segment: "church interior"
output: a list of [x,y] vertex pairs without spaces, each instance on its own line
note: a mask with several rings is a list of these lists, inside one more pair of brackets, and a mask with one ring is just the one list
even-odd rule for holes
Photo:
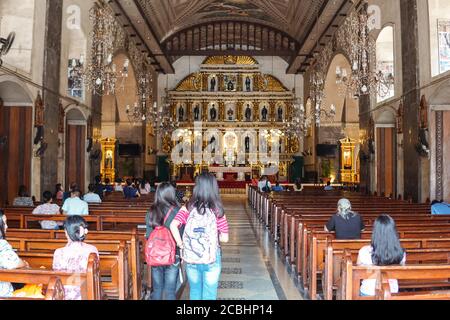
[[[168,181],[175,187],[180,204],[190,205],[199,176],[207,174],[215,178],[229,225],[229,242],[221,244],[221,271],[216,300],[355,300],[450,299],[450,248],[450,167],[444,164],[450,157],[450,0],[33,0],[0,0],[0,207],[4,223],[0,225],[0,300],[24,298],[19,294],[1,296],[12,282],[40,288],[32,299],[69,300],[68,286],[77,286],[82,300],[147,300],[155,293],[154,271],[146,259],[147,212],[157,200],[157,188]],[[90,230],[84,241],[98,249],[73,281],[73,272],[55,270],[56,250],[67,245],[66,198],[98,193],[101,185],[100,203],[88,203],[89,214],[82,215]],[[369,245],[373,251],[380,216],[395,221],[395,238],[406,257],[406,262],[360,264],[362,248]],[[338,221],[330,228],[329,220],[334,214],[345,223],[358,216],[362,219],[358,236],[345,239],[338,235]],[[2,240],[26,263],[27,267],[8,267],[2,252]],[[188,274],[176,289],[177,300],[189,300],[193,285]],[[342,199],[349,199],[351,218],[340,214]],[[62,209],[37,213],[37,206],[55,204]],[[126,189],[133,188],[141,197],[129,200]],[[374,294],[362,294],[365,286],[373,285]],[[51,230],[42,222],[50,222],[56,227]],[[31,198],[31,205],[17,201]],[[13,292],[26,292],[23,286]]]

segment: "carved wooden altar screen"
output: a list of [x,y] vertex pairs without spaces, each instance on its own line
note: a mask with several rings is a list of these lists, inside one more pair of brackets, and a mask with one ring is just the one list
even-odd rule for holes
[[103,179],[109,178],[111,182],[115,181],[115,153],[116,139],[107,138],[102,140],[101,141],[102,150],[101,173]]

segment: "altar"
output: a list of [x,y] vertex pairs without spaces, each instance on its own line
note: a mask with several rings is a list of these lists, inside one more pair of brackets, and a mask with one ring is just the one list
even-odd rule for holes
[[[218,181],[226,181],[225,177],[231,177],[237,174],[237,177],[235,181],[245,181],[245,174],[247,173],[251,175],[252,171],[252,167],[226,167],[214,166],[210,166],[208,169],[209,172],[215,174]],[[229,180],[230,178],[226,179]]]

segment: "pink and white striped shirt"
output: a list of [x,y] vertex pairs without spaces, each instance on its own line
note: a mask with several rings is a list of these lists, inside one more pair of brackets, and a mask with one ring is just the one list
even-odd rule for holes
[[[226,217],[225,214],[222,218],[218,218],[216,219],[218,232],[222,234],[228,234],[229,230],[228,222]],[[184,205],[179,211],[175,217],[174,220],[178,221],[179,222],[183,225],[185,225],[190,214],[188,210]]]

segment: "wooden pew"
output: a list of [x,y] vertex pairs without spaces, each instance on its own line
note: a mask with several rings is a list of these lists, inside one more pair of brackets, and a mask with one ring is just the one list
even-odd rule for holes
[[[335,247],[340,247],[346,249],[337,249],[333,248],[333,244],[330,243],[327,248],[322,280],[323,298],[326,300],[332,300],[334,291],[338,289],[340,281],[342,260],[347,256],[351,258],[353,263],[356,264],[357,258],[359,251],[358,245],[352,249],[346,248],[353,245],[346,245],[342,243],[335,244]],[[449,245],[450,239],[430,239],[419,244],[424,248],[408,248],[411,247],[416,247],[410,241],[409,245],[405,239],[401,245],[409,247],[405,249],[407,257],[406,261],[407,265],[412,264],[426,263],[427,264],[450,264],[450,249]],[[370,243],[364,244],[358,243],[361,247]]]
[[[413,300],[432,299],[450,299],[450,290],[441,289],[449,286],[450,272],[450,265],[419,265],[397,266],[382,266],[384,267],[374,266],[369,267],[363,266],[354,266],[351,257],[346,256],[343,262],[341,277],[342,281],[338,293],[338,300],[371,300],[380,299],[405,300],[409,299]],[[399,289],[402,290],[401,281],[406,279],[409,284],[409,289],[414,288],[413,282],[417,282],[417,289],[422,289],[421,291],[405,292],[402,291],[397,294],[391,294],[387,279],[397,279],[399,282]],[[376,296],[372,297],[364,297],[360,296],[360,284],[362,279],[377,279],[376,290]],[[424,280],[430,282],[429,287],[430,290],[422,290],[426,289],[423,284]]]
[[[109,299],[114,299],[125,300],[129,298],[128,290],[128,267],[126,247],[121,246],[117,254],[105,253],[107,254],[100,254],[99,268],[101,279],[101,286]],[[22,252],[18,251],[18,255],[29,263],[32,268],[39,268],[44,267],[50,270],[52,269],[53,261],[53,253],[44,253],[28,251]]]
[[[60,281],[62,285],[72,285],[81,287],[82,300],[101,300],[100,277],[99,261],[95,254],[91,254],[89,257],[87,269],[86,273],[72,273],[39,269],[22,269],[6,270],[0,269],[0,281],[17,283],[34,284],[55,284],[54,288],[58,289],[57,279]],[[60,297],[59,292],[48,292],[46,293]]]
[[[128,260],[130,265],[129,269],[131,273],[133,290],[133,300],[140,300],[143,291],[142,284],[143,275],[141,270],[144,270],[143,262],[144,248],[143,250],[144,244],[145,234],[139,234],[135,228],[130,231],[90,231],[87,237],[86,243],[91,243],[91,241],[104,240],[112,240],[119,241],[124,240],[130,247]],[[10,238],[29,239],[66,239],[65,232],[56,230],[21,229],[8,229],[8,235]]]
[[16,297],[0,298],[0,300],[64,300],[65,298],[64,286],[59,278],[55,276],[50,278],[49,282],[43,285],[43,289],[45,292],[44,298],[28,298]]

